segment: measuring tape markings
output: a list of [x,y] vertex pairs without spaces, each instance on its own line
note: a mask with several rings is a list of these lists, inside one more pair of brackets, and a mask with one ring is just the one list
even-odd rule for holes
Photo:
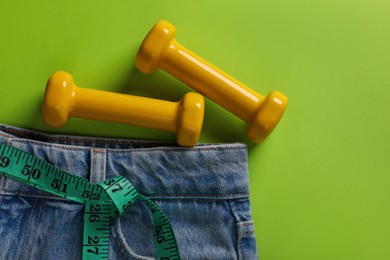
[[127,208],[139,200],[143,201],[152,212],[153,222],[153,237],[158,259],[161,260],[173,260],[180,259],[176,241],[170,221],[153,201],[139,193],[125,177],[121,176],[116,177],[97,184],[91,184],[87,179],[65,172],[42,160],[30,154],[4,144],[0,144],[0,172],[6,176],[50,193],[81,203],[85,204],[84,221],[83,248],[83,259],[108,259],[110,224],[110,217],[117,217],[123,214]]

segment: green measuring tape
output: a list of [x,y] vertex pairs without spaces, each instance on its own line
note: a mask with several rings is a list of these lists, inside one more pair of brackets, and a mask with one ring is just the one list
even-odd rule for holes
[[8,177],[22,182],[40,189],[77,202],[85,204],[84,221],[83,250],[83,259],[108,259],[109,251],[109,244],[110,222],[111,217],[117,217],[123,214],[127,208],[133,204],[138,200],[144,201],[151,211],[153,219],[153,236],[158,260],[175,260],[180,259],[179,251],[171,224],[168,218],[153,201],[139,193],[125,177],[121,176],[116,177],[97,184],[92,184],[88,180],[63,171],[44,161],[32,155],[7,145],[0,144],[0,172]]

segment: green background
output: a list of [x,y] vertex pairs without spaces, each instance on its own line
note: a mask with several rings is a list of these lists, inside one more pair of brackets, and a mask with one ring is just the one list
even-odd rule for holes
[[244,142],[248,144],[252,207],[260,256],[263,260],[361,259],[390,260],[390,172],[389,168],[390,128],[390,49],[390,2],[385,0],[294,0],[229,1],[225,0],[169,1],[58,1],[48,0],[32,1],[0,0],[0,123],[54,132],[146,139],[174,140],[174,136],[168,133],[122,125],[73,119],[63,129],[53,129],[44,125],[41,114],[41,103],[47,78],[56,70],[65,70],[73,74],[78,86],[176,101],[191,89],[162,71],[143,76],[134,66],[136,52],[146,33],[159,19],[165,19],[177,26],[177,40],[188,48],[260,93],[266,94],[275,88],[289,96],[289,105],[281,123],[263,144],[253,145],[244,137],[245,124],[207,99],[201,142]]

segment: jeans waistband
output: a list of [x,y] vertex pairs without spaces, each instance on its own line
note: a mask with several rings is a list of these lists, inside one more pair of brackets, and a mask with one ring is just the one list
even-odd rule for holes
[[[207,198],[220,199],[249,197],[249,186],[247,162],[247,150],[246,145],[241,143],[221,144],[200,144],[191,148],[177,146],[173,143],[107,138],[64,135],[57,135],[13,127],[0,124],[0,142],[7,144],[32,154],[66,171],[78,176],[86,178],[95,183],[118,175],[122,175],[129,179],[140,193],[152,197],[177,198]],[[10,191],[21,194],[24,188],[16,182],[2,181],[1,191]]]

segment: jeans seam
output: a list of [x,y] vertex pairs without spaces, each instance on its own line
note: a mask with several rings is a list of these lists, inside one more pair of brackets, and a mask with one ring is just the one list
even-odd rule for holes
[[14,192],[12,192],[8,191],[4,189],[2,190],[0,190],[0,196],[16,196],[25,197],[36,198],[51,199],[60,201],[64,202],[68,201],[67,202],[77,203],[78,202],[74,202],[66,198],[61,197],[54,195],[50,195],[50,193],[45,194],[35,193]]
[[[114,248],[114,249],[116,252],[120,252],[115,242],[115,240],[112,234],[112,232],[111,230],[109,234],[110,240],[111,242],[112,240],[112,244]],[[110,248],[109,247],[109,251],[108,253],[110,252]]]
[[[239,239],[246,237],[246,236],[255,234],[254,229],[252,230],[243,232],[239,235]],[[249,226],[253,226],[254,224],[253,220],[248,220],[250,221],[247,221],[243,223],[239,223],[237,224],[241,227]]]
[[[63,136],[59,135],[55,136],[50,136],[50,134],[42,134],[32,130],[25,131],[11,128],[8,128],[4,126],[0,126],[0,130],[4,131],[6,134],[9,133],[19,135],[17,136],[8,135],[0,134],[0,135],[6,138],[17,139],[28,138],[27,142],[28,141],[36,141],[40,142],[47,141],[55,141],[76,142],[108,144],[142,144],[154,145],[152,144],[160,145],[165,143],[169,145],[169,142],[155,142],[151,141],[127,140],[123,140],[119,138],[115,140],[109,140],[109,138],[100,137],[92,138],[83,138],[83,136],[72,137],[70,136]],[[196,149],[209,150],[243,150],[247,149],[243,146],[237,147],[227,147],[229,146],[219,147],[196,146],[192,148],[180,147],[182,148],[172,147],[178,151]],[[39,140],[32,140],[31,137],[34,137]],[[157,149],[162,149],[158,147],[154,147]],[[165,147],[164,149],[169,148],[171,147]],[[22,139],[17,141],[23,141]]]
[[229,200],[227,201],[230,209],[230,211],[235,221],[235,227],[236,239],[237,237],[235,245],[236,252],[237,256],[236,254],[237,259],[240,259],[239,248],[238,249],[239,243],[239,233],[237,228],[238,218],[235,213],[231,204],[232,202],[233,201]]
[[84,150],[88,150],[91,148],[81,146],[79,147],[70,147],[69,145],[56,143],[45,143],[41,141],[34,140],[30,140],[12,139],[12,142],[27,143],[25,142],[39,145],[41,146],[53,148],[57,148],[58,150],[59,146],[61,150],[67,150],[72,151],[70,150],[79,151]]
[[4,188],[4,186],[6,179],[6,178],[4,174],[0,174],[0,194],[1,196],[4,190],[5,192]]
[[239,239],[243,238],[250,235],[253,235],[255,233],[252,231],[248,231],[243,233],[241,233],[243,234],[239,236]]
[[16,258],[20,259],[21,253],[22,255],[23,245],[25,245],[25,241],[27,236],[28,236],[28,232],[30,229],[31,224],[33,216],[33,214],[37,201],[37,199],[34,199],[34,203],[31,211],[29,220],[28,225],[23,237],[21,245],[22,245],[19,250],[17,255],[19,256]]
[[[249,193],[239,193],[217,194],[203,194],[179,194],[178,195],[174,194],[153,194],[149,195],[145,194],[144,195],[152,199],[158,199],[162,200],[167,199],[174,199],[178,200],[183,199],[183,200],[190,199],[194,199],[207,201],[217,199],[237,199],[248,198]],[[0,195],[7,196],[34,196],[38,198],[45,198],[58,200],[63,201],[70,201],[69,199],[63,198],[49,193],[27,192],[29,193],[23,192],[15,192],[9,191],[1,187],[0,191]]]
[[[67,137],[59,140],[63,141],[67,141],[80,143],[82,144],[75,144],[49,143],[45,143],[46,140],[20,139],[22,138],[12,138],[12,142],[27,143],[25,142],[31,143],[38,144],[42,146],[49,147],[60,147],[64,150],[73,150],[77,151],[84,150],[88,150],[94,148],[94,147],[83,146],[82,143],[90,143],[111,144],[124,145],[129,144],[133,141],[125,142],[127,141],[114,141],[94,139],[84,139],[80,138],[80,140],[68,138]],[[125,154],[131,152],[159,151],[181,152],[185,151],[190,152],[201,150],[202,151],[232,151],[247,150],[243,147],[234,147],[224,146],[216,147],[200,146],[196,146],[191,148],[185,147],[171,147],[167,146],[161,147],[148,147],[136,148],[132,147],[121,149],[123,148],[105,148],[110,150],[115,150],[115,154]],[[58,138],[52,138],[55,142]],[[154,144],[159,144],[158,142]]]
[[[132,259],[146,260],[153,259],[153,257],[151,256],[139,256],[134,253],[127,242],[122,231],[120,218],[117,218],[117,224],[116,231],[119,236],[119,239],[118,239],[121,243],[122,247],[121,245],[122,250],[120,251],[122,254],[126,254],[128,257],[132,257]],[[114,240],[113,244],[119,241]]]
[[[43,209],[43,207],[45,200],[43,199],[41,203],[41,204],[38,215],[37,222],[35,226],[35,228],[33,232],[32,231],[33,235],[38,228],[40,221]],[[33,250],[30,248],[28,256],[28,259],[31,259],[31,257],[30,257]],[[31,245],[32,246],[33,246],[32,242]]]
[[[112,240],[118,253],[125,254],[126,254],[127,257],[129,257],[131,256],[127,250],[125,250],[125,248],[126,246],[117,245],[118,239],[114,239],[114,237]],[[120,240],[124,239],[120,236],[122,236],[120,229],[120,220],[119,218],[115,221],[117,221],[117,228],[116,226],[117,231],[116,232],[120,235],[119,240]],[[112,234],[112,232],[110,232],[110,237]],[[115,231],[114,229],[113,231]]]
[[155,198],[159,197],[164,198],[170,197],[174,198],[181,197],[186,197],[190,199],[197,198],[195,197],[200,197],[204,198],[205,197],[209,197],[213,198],[218,197],[224,198],[229,197],[237,197],[242,198],[243,196],[248,197],[249,197],[249,193],[224,193],[216,194],[198,193],[185,193],[181,194],[155,194],[145,195],[148,196],[150,198]]

